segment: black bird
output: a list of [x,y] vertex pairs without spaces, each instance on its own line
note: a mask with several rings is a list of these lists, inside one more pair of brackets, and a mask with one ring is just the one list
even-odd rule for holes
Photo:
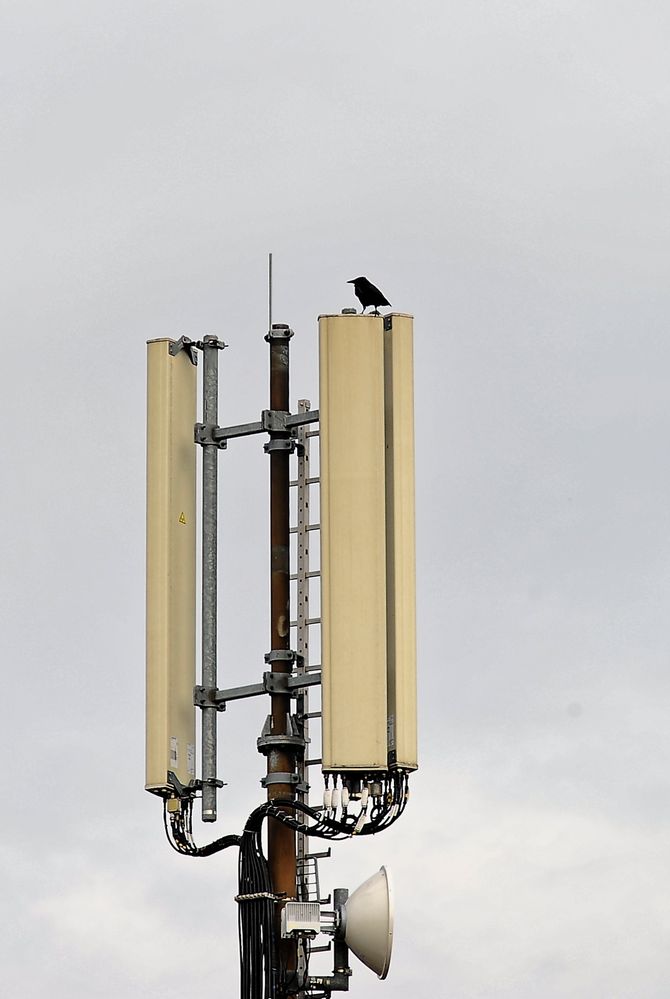
[[379,315],[378,310],[379,306],[390,306],[390,304],[379,289],[372,284],[366,277],[361,276],[346,282],[353,284],[355,293],[363,307],[362,312],[369,306],[374,306],[372,314]]

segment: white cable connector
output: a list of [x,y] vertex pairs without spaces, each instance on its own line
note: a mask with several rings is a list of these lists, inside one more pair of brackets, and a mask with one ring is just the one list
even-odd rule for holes
[[354,835],[360,833],[360,832],[365,824],[367,817],[366,811],[362,810],[360,814],[357,821],[353,831]]
[[331,811],[332,807],[333,790],[329,788],[324,789],[323,802],[323,806],[326,811]]

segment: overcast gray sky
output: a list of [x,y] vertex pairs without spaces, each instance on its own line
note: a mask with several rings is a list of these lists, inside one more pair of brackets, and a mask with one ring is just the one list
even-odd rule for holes
[[[316,316],[356,304],[346,280],[367,273],[398,310],[415,314],[421,768],[405,818],[373,843],[338,844],[320,873],[325,887],[355,886],[385,862],[396,876],[397,930],[391,973],[383,984],[358,963],[350,994],[359,997],[443,996],[458,999],[664,999],[670,994],[669,943],[668,631],[669,537],[668,405],[670,8],[660,0],[308,3],[0,1],[0,85],[2,89],[3,517],[2,606],[4,770],[2,992],[11,999],[113,999],[237,994],[235,856],[193,862],[170,852],[162,831],[160,803],[144,792],[144,483],[145,339],[216,332],[232,345],[223,356],[221,422],[253,420],[266,405],[266,252],[275,253],[275,318],[294,327],[292,396],[318,403]],[[253,682],[267,650],[267,461],[258,441],[244,441],[222,455],[221,683]],[[237,831],[261,796],[262,759],[254,752],[265,704],[243,704],[221,719],[222,832]]]

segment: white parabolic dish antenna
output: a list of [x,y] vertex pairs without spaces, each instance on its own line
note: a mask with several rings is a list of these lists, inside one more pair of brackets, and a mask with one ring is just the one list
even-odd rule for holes
[[379,871],[358,887],[348,898],[343,907],[344,938],[347,945],[357,957],[381,979],[385,979],[388,973],[392,951],[394,914],[393,893],[389,875],[384,866]]

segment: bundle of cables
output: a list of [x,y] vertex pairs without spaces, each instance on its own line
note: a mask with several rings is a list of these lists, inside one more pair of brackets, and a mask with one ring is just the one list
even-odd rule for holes
[[257,808],[248,819],[240,843],[239,866],[239,892],[236,898],[239,908],[240,981],[242,999],[271,999],[275,998],[279,978],[277,965],[274,932],[275,904],[279,897],[273,893],[268,865],[262,849],[261,830],[264,817]]
[[[352,814],[347,807],[342,808],[340,819],[335,818],[334,812],[314,808],[298,800],[276,798],[259,807],[255,812],[261,812],[304,834],[332,840],[349,838],[355,835],[374,835],[391,826],[403,813],[409,796],[407,772],[397,771],[385,779],[382,793],[371,798],[366,798],[359,811]],[[286,813],[283,808],[290,808],[300,812],[308,818],[313,819],[313,823],[301,822]]]
[[179,799],[179,808],[173,811],[169,806],[169,799],[164,800],[164,826],[168,840],[173,849],[182,854],[195,857],[202,857],[209,856],[229,847],[239,845],[241,841],[241,837],[237,835],[230,835],[224,836],[202,847],[197,847],[193,841],[192,832],[192,812],[193,798],[189,796]]
[[[275,798],[257,807],[248,818],[242,836],[230,835],[222,837],[203,847],[196,847],[192,835],[192,797],[181,798],[179,808],[172,810],[165,801],[164,821],[169,843],[181,854],[197,857],[209,856],[231,846],[239,846],[238,889],[241,999],[273,999],[278,993],[282,979],[275,938],[275,905],[282,898],[273,893],[268,863],[263,852],[261,833],[265,818],[272,818],[303,834],[332,840],[347,839],[354,835],[372,835],[389,827],[403,813],[408,797],[408,774],[399,770],[385,779],[382,793],[365,800],[358,812],[351,815],[345,807],[337,820],[334,813],[314,808],[296,799]],[[295,812],[301,813],[302,820],[296,817]]]

